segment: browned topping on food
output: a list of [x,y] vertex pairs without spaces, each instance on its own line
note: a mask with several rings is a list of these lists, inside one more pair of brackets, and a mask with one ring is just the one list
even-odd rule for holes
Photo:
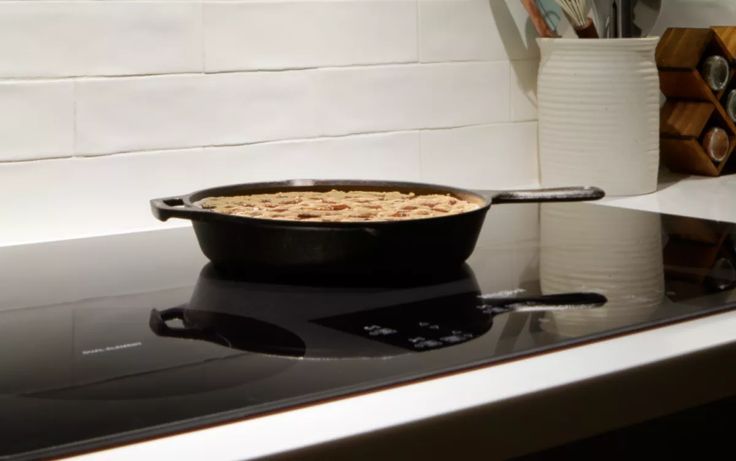
[[206,197],[195,204],[221,213],[241,216],[283,220],[331,222],[368,221],[388,221],[417,219],[462,213],[480,208],[478,204],[471,203],[453,196],[436,194],[418,195],[411,193],[368,191],[344,191],[332,190],[328,192],[300,191],[220,197]]

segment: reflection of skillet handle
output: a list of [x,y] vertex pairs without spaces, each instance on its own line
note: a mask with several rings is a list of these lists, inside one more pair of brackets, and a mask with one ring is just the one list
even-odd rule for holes
[[540,189],[505,191],[498,192],[493,195],[492,200],[492,204],[533,202],[563,202],[580,201],[597,200],[605,197],[605,192],[601,189],[594,187],[564,187],[562,188]]
[[171,327],[166,324],[166,321],[178,319],[184,322],[184,313],[185,309],[182,307],[176,307],[160,311],[152,309],[149,320],[149,325],[151,329],[156,335],[164,337],[170,337],[186,339],[212,340],[211,335],[197,328],[185,327]]
[[480,296],[479,299],[485,312],[493,314],[498,314],[510,312],[566,311],[573,310],[589,309],[602,306],[607,302],[607,298],[601,294],[595,293],[568,293],[564,294],[545,295],[534,297],[504,298],[497,298]]

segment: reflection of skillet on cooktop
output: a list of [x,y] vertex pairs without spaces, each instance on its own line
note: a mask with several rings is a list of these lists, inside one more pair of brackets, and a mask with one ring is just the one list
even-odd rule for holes
[[[79,400],[110,401],[189,397],[204,393],[257,383],[283,373],[296,364],[283,355],[269,356],[259,353],[258,345],[264,336],[278,338],[279,342],[289,347],[288,354],[292,356],[304,354],[304,343],[292,333],[262,322],[234,317],[233,328],[245,327],[250,333],[247,347],[233,348],[212,342],[171,340],[154,333],[149,326],[151,303],[163,302],[167,299],[186,299],[192,291],[187,288],[162,291],[158,302],[156,293],[115,296],[71,303],[38,310],[42,317],[31,309],[7,313],[27,322],[40,318],[35,325],[34,347],[20,347],[21,336],[5,330],[4,345],[14,352],[3,356],[9,371],[0,380],[0,395],[21,395],[26,398],[56,400]],[[27,366],[36,363],[44,366]]]
[[398,280],[364,279],[360,281],[336,280],[304,280],[289,282],[283,280],[254,279],[220,273],[211,265],[206,265],[201,272],[188,306],[151,312],[151,328],[156,334],[167,337],[208,341],[235,349],[266,354],[303,358],[356,358],[387,357],[406,353],[427,351],[464,343],[485,334],[491,328],[494,316],[502,313],[520,311],[581,309],[599,306],[607,302],[604,296],[593,293],[576,293],[520,298],[498,297],[481,294],[472,270],[466,265],[455,271],[422,279]]
[[[149,324],[151,328],[158,336],[209,341],[230,348],[250,352],[298,357],[304,356],[306,346],[300,337],[285,329],[256,319],[243,316],[217,312],[176,307],[162,311],[152,310]],[[177,319],[184,325],[181,327],[172,327],[166,323]]]

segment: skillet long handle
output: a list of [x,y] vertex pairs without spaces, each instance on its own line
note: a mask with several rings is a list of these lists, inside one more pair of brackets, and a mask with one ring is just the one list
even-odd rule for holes
[[602,189],[595,187],[588,186],[584,187],[568,187],[544,189],[515,190],[498,192],[493,197],[492,204],[533,202],[566,202],[596,200],[603,198],[606,194]]

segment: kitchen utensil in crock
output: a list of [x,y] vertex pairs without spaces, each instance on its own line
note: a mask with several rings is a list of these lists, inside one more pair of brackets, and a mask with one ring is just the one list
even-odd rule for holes
[[[236,271],[314,274],[368,274],[380,272],[404,273],[408,272],[429,273],[459,266],[472,252],[491,204],[535,202],[597,200],[606,194],[596,187],[569,187],[552,189],[478,192],[439,185],[405,182],[354,180],[291,180],[275,182],[240,184],[206,189],[186,195],[151,200],[152,213],[162,221],[173,217],[191,220],[202,251],[218,267]],[[479,205],[478,209],[453,215],[413,220],[368,222],[313,222],[274,220],[228,215],[201,208],[194,203],[206,197],[241,195],[287,191],[328,191],[333,189],[411,192],[417,194],[448,194]]]
[[556,0],[568,20],[574,29],[579,38],[600,38],[592,19],[587,16],[587,0]]
[[617,0],[618,4],[619,32],[618,36],[622,38],[629,38],[634,37],[634,19],[633,0]]
[[540,37],[556,37],[559,35],[554,31],[553,31],[547,23],[536,2],[536,0],[521,0],[522,5],[524,6],[535,29]]
[[626,37],[646,37],[650,35],[660,15],[662,7],[662,0],[632,0],[628,5],[624,4],[618,5],[615,0],[593,0],[593,10],[597,20],[597,24],[602,36],[607,38]]

